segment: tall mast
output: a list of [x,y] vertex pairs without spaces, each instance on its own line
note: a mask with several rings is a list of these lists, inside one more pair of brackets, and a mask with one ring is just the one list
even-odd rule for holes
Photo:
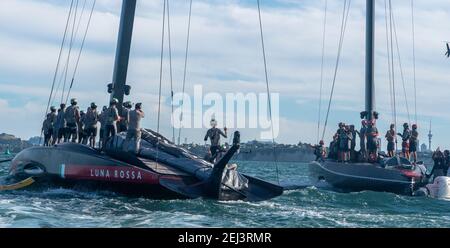
[[365,110],[367,114],[366,119],[370,121],[374,118],[375,100],[374,70],[374,60],[375,38],[375,0],[367,0],[366,4],[367,8],[366,21],[366,59],[365,88]]
[[124,95],[129,93],[130,88],[126,84],[129,60],[131,45],[133,30],[135,16],[136,4],[136,0],[123,0],[122,6],[122,10],[120,22],[120,26],[118,36],[118,42],[116,52],[115,64],[114,68],[113,77],[113,81],[110,90],[111,95],[111,99],[115,98],[119,100],[119,104],[118,106],[120,114],[122,109],[122,104],[124,100]]

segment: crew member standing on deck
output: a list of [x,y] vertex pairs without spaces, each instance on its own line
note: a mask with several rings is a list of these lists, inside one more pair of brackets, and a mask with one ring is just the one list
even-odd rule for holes
[[366,143],[367,135],[366,137],[367,127],[367,122],[366,120],[362,120],[361,123],[361,128],[359,132],[360,144],[360,160],[363,161],[367,160],[367,148]]
[[52,127],[51,118],[50,114],[47,114],[46,118],[43,123],[42,130],[42,131],[44,135],[44,146],[49,146],[50,144],[51,135]]
[[118,114],[117,104],[119,103],[117,99],[114,98],[110,103],[110,107],[107,109],[106,114],[106,118],[105,133],[103,141],[103,147],[105,147],[107,140],[111,137],[115,136],[117,132],[117,123],[120,119],[119,112]]
[[413,124],[412,127],[411,135],[409,139],[409,151],[413,158],[413,163],[416,164],[417,160],[417,154],[418,138],[419,134],[417,130],[417,124]]
[[99,120],[101,127],[100,125],[99,140],[99,148],[102,148],[105,134],[106,121],[107,111],[108,110],[107,106],[103,106],[102,111],[99,116]]
[[349,131],[351,135],[352,138],[350,144],[351,142],[350,149],[350,160],[352,161],[356,161],[356,156],[357,158],[356,151],[356,140],[358,132],[355,128],[355,125],[350,125],[349,127]]
[[342,123],[342,122],[338,124],[338,128],[339,127],[335,134],[338,138],[337,140],[338,158],[338,162],[344,162],[345,150],[345,142],[346,138],[345,131],[345,123]]
[[409,145],[409,141],[411,134],[408,123],[404,123],[403,125],[404,131],[403,129],[403,134],[399,133],[398,134],[402,139],[402,156],[409,160],[410,158]]
[[393,124],[391,124],[389,129],[386,134],[385,137],[387,141],[387,146],[388,156],[390,157],[394,157],[395,155],[394,151],[395,149],[395,139],[396,135],[395,130],[395,125]]
[[54,142],[56,143],[60,143],[63,138],[65,137],[66,129],[65,113],[66,109],[66,105],[63,103],[62,103],[58,112],[57,118],[55,126],[56,127],[54,131],[55,131],[57,137]]
[[348,162],[350,159],[350,149],[352,137],[348,126],[344,124],[342,129],[339,134],[339,142],[341,155],[341,159],[339,159],[343,162]]
[[87,142],[93,148],[95,147],[95,143],[98,130],[97,128],[97,124],[99,120],[99,116],[97,112],[97,106],[95,103],[91,103],[91,105],[86,114],[84,119],[85,133]]
[[378,137],[379,133],[378,130],[375,125],[376,124],[375,120],[371,120],[373,121],[368,121],[367,130],[366,129],[367,145],[367,149],[369,157],[369,162],[373,163],[377,161],[378,157]]
[[69,142],[71,140],[74,144],[77,140],[78,130],[78,124],[81,117],[80,118],[80,113],[77,104],[77,100],[75,99],[71,99],[71,106],[68,107],[65,113],[65,120],[67,124],[67,131],[65,134],[65,142]]
[[78,143],[87,145],[87,140],[85,132],[85,124],[84,126],[85,120],[85,113],[84,111],[80,111],[80,119],[78,123]]
[[57,111],[55,107],[53,106],[51,106],[50,109],[50,114],[49,112],[50,118],[49,116],[51,125],[49,132],[50,137],[49,141],[49,145],[54,144],[54,143],[57,138],[58,137],[54,135],[55,131],[55,127],[57,116],[56,111]]
[[326,148],[324,146],[324,141],[322,140],[320,140],[319,144],[311,147],[314,149],[314,154],[316,157],[315,161],[323,161],[326,157],[327,151],[326,153]]
[[127,113],[127,117],[128,129],[125,142],[124,143],[124,150],[126,151],[130,151],[130,149],[128,149],[130,145],[131,140],[134,140],[133,147],[133,152],[138,153],[139,153],[141,137],[142,133],[141,128],[141,121],[145,116],[144,112],[142,110],[142,103],[137,103],[134,110],[132,110]]
[[118,124],[118,132],[126,132],[128,129],[128,114],[131,110],[132,106],[132,103],[128,101],[123,104],[122,114],[121,118],[122,117]]
[[207,132],[204,139],[205,143],[209,138],[211,142],[210,150],[211,152],[211,160],[210,162],[214,163],[214,162],[217,158],[220,151],[221,151],[220,142],[220,136],[222,136],[227,139],[227,129],[228,128],[224,127],[224,132],[217,128],[217,122],[213,117],[210,123],[211,127]]

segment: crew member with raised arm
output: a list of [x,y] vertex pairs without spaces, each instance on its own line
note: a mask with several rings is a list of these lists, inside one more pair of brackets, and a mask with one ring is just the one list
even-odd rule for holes
[[217,158],[220,151],[221,151],[220,142],[220,136],[222,136],[227,139],[227,129],[228,128],[224,127],[224,133],[223,131],[217,128],[217,121],[213,117],[210,123],[211,127],[207,132],[204,138],[205,143],[209,138],[211,142],[210,150],[211,154],[211,161],[209,162],[214,162]]

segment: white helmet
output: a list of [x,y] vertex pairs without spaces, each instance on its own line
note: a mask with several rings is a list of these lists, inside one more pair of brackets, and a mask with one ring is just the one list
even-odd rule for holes
[[216,122],[215,118],[212,118],[210,122],[210,125],[213,127],[217,126],[217,120]]

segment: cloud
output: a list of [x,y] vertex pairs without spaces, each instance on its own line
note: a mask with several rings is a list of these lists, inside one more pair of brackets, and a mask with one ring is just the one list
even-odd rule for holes
[[[262,9],[271,91],[280,93],[282,101],[282,130],[299,130],[299,135],[280,134],[279,141],[296,143],[296,140],[315,141],[315,131],[319,90],[323,12],[323,1],[306,1],[279,0],[262,3]],[[49,0],[2,0],[0,4],[0,71],[0,97],[13,109],[29,104],[39,106],[34,111],[39,112],[33,119],[14,117],[17,122],[38,123],[27,128],[8,125],[9,132],[25,135],[37,133],[49,93],[68,10],[68,2]],[[202,84],[205,92],[231,93],[236,92],[251,92],[262,93],[266,91],[256,6],[253,1],[212,1],[200,0],[194,2],[186,90],[191,93],[195,84]],[[445,90],[448,86],[448,60],[443,59],[444,40],[450,39],[447,24],[450,17],[445,1],[416,1],[416,42],[419,125],[425,127],[431,117],[436,123],[437,141],[444,147],[450,135],[446,130],[449,117],[444,108],[450,104]],[[120,10],[120,0],[100,0],[97,5],[72,94],[81,100],[83,107],[94,101],[101,105],[107,102],[106,84],[111,82]],[[145,124],[151,127],[156,127],[155,114],[159,88],[159,82],[162,10],[162,1],[139,1],[137,12],[128,80],[132,88],[132,100],[143,102],[149,114]],[[364,1],[353,1],[330,116],[330,124],[344,119],[357,124],[359,111],[363,109],[364,79]],[[384,2],[377,2],[376,57],[377,106],[386,122],[380,129],[390,121],[391,111],[387,66],[384,14]],[[183,76],[188,6],[188,1],[171,1],[171,10],[173,61],[173,91],[181,91]],[[413,114],[411,14],[409,1],[393,3],[410,110]],[[323,106],[327,106],[336,56],[342,5],[342,1],[329,1],[329,9],[326,42]],[[164,111],[161,116],[163,121],[170,121],[170,108],[167,98],[171,92],[166,49],[163,73]],[[396,71],[397,101],[400,120],[407,119],[405,103],[398,67]],[[184,130],[185,134],[191,137],[201,137],[201,130]],[[164,133],[171,133],[170,127],[164,126]],[[247,139],[253,137],[253,130],[244,130],[249,132]],[[0,124],[0,131],[7,128]]]

